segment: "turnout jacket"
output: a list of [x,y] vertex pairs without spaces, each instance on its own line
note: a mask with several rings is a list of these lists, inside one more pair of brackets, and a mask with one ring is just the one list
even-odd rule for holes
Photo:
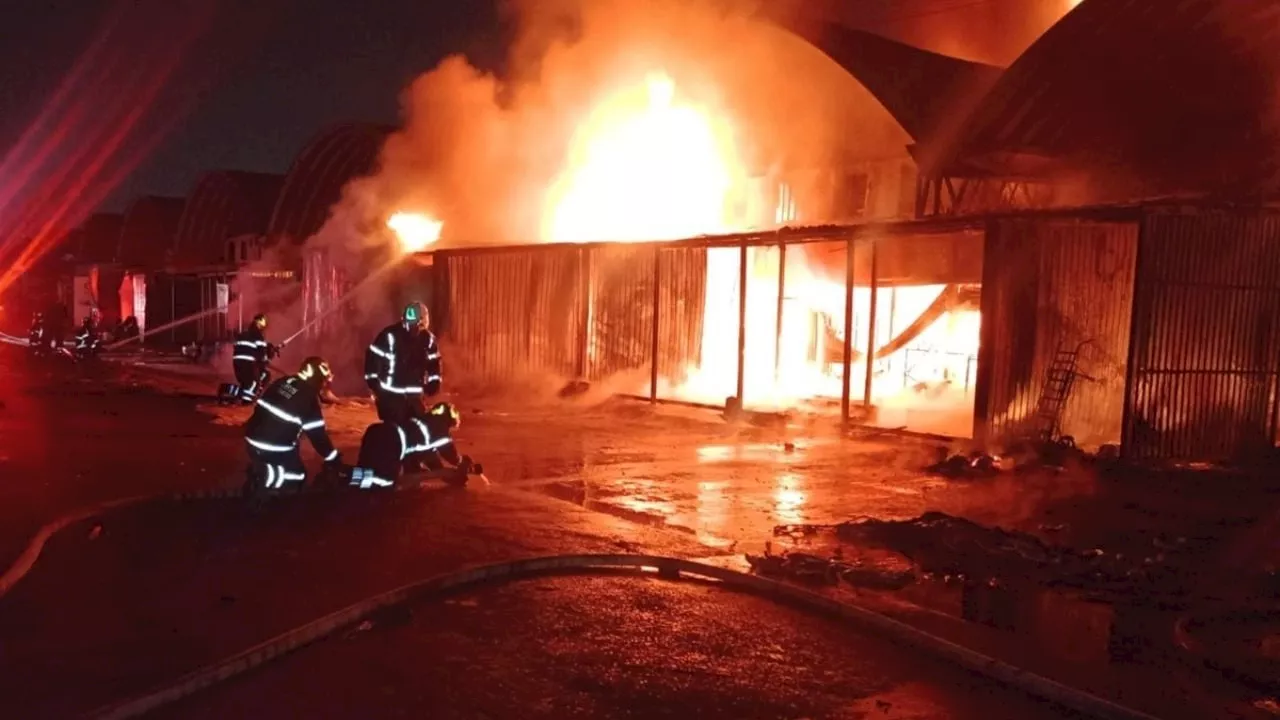
[[268,362],[270,352],[270,345],[266,340],[262,331],[256,325],[252,325],[236,336],[233,354],[233,362],[242,362],[264,363]]
[[99,342],[98,331],[98,326],[90,320],[86,320],[81,326],[74,338],[76,348],[80,349],[84,349],[96,346]]
[[300,437],[304,432],[317,452],[326,462],[336,460],[339,454],[327,434],[319,396],[314,387],[296,376],[289,376],[272,383],[257,401],[252,415],[245,425],[246,441],[253,447],[265,452],[293,452],[298,449]]
[[439,390],[442,379],[441,370],[441,357],[436,337],[428,330],[413,332],[406,330],[402,324],[397,323],[380,331],[365,353],[365,379],[375,391],[404,395],[435,395]]

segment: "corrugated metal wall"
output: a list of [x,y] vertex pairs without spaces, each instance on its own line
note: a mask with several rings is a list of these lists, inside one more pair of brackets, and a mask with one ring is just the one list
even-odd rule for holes
[[1047,369],[1058,350],[1080,349],[1078,370],[1084,377],[1077,377],[1060,419],[1059,431],[1087,449],[1120,441],[1138,233],[1136,224],[1036,219],[994,220],[989,229],[984,255],[982,347],[979,360],[979,395],[975,416],[975,433],[992,440],[1019,434],[1037,406]]
[[[624,391],[641,392],[652,366],[654,306],[657,301],[659,321],[659,368],[664,377],[679,378],[700,353],[702,308],[705,288],[706,249],[700,248],[657,248],[653,246],[620,244],[613,246],[529,248],[473,253],[462,252],[441,254],[447,270],[447,307],[439,310],[449,318],[444,333],[464,356],[468,371],[487,378],[518,372],[542,372],[597,380],[623,373],[636,374],[636,385]],[[654,293],[654,253],[661,257],[659,293]]]
[[1133,362],[1124,453],[1135,459],[1172,459],[1194,461],[1234,461],[1271,449],[1276,434],[1277,378],[1280,362],[1280,218],[1274,215],[1197,212],[1148,214],[1144,219],[1135,310]]
[[591,337],[587,378],[595,381],[621,372],[633,371],[651,367],[654,309],[654,266],[656,251],[654,247],[643,245],[620,244],[611,246],[599,246],[591,249]]
[[703,309],[705,301],[707,252],[705,248],[668,248],[659,251],[660,286],[658,311],[660,336],[659,355],[659,374],[677,384],[684,380],[687,372],[696,365],[701,355],[703,320]]
[[448,338],[455,343],[465,358],[467,371],[481,377],[498,377],[523,372],[550,372],[567,376],[575,376],[581,353],[584,305],[582,301],[583,252],[572,248],[533,248],[494,253],[444,255],[448,276]]

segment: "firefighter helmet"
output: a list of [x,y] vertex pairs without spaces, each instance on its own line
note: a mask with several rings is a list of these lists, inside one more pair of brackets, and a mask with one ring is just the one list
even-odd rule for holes
[[415,301],[408,304],[404,309],[402,315],[402,320],[406,327],[411,329],[415,327],[425,330],[429,324],[429,316],[426,307],[420,302]]
[[268,324],[266,314],[260,313],[255,315],[251,323],[260,330],[265,330]]
[[322,358],[318,356],[311,356],[304,360],[297,375],[300,379],[314,384],[319,388],[323,388],[331,382],[333,374],[329,364]]
[[432,406],[429,412],[433,415],[447,417],[450,422],[449,428],[456,428],[460,426],[461,422],[460,413],[453,404],[445,402],[439,402]]

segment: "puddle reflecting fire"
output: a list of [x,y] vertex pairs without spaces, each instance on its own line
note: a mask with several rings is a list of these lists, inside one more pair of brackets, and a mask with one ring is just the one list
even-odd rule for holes
[[801,524],[805,522],[804,508],[808,497],[804,489],[806,483],[802,477],[794,473],[784,472],[777,475],[775,480],[776,485],[773,497],[775,503],[774,510],[775,521],[781,525]]

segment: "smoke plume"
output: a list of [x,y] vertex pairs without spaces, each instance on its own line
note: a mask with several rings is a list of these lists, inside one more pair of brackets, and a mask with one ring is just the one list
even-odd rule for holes
[[834,166],[849,158],[905,158],[906,136],[865,89],[826,56],[772,24],[754,18],[743,4],[657,0],[560,0],[556,2],[514,2],[508,8],[518,28],[503,78],[481,71],[460,56],[451,57],[415,81],[403,94],[404,128],[385,143],[378,174],[350,185],[334,221],[349,228],[376,227],[391,212],[403,209],[427,213],[445,221],[443,246],[545,242],[548,202],[560,177],[574,164],[575,136],[605,101],[643,84],[650,73],[663,72],[674,80],[677,95],[725,121],[737,154],[748,174],[763,175],[781,165],[792,167]]
[[[908,138],[870,93],[824,54],[770,22],[755,18],[749,4],[698,0],[518,0],[504,7],[516,30],[501,77],[477,68],[463,56],[450,57],[412,82],[402,95],[403,124],[383,146],[375,174],[349,183],[325,227],[305,244],[308,253],[322,255],[352,278],[373,277],[399,256],[385,221],[394,212],[420,212],[445,222],[439,248],[552,241],[548,220],[558,183],[575,167],[579,134],[597,120],[600,108],[641,87],[654,72],[672,79],[678,99],[700,108],[724,128],[745,176],[758,176],[785,169],[809,169],[871,159],[905,160]],[[402,262],[394,271],[396,281],[369,283],[347,298],[317,351],[341,358],[366,345],[371,334],[392,319],[395,305],[414,287],[415,269]],[[290,333],[325,310],[306,297],[301,306],[277,309]],[[331,359],[345,387],[362,375],[356,359],[346,366]]]

